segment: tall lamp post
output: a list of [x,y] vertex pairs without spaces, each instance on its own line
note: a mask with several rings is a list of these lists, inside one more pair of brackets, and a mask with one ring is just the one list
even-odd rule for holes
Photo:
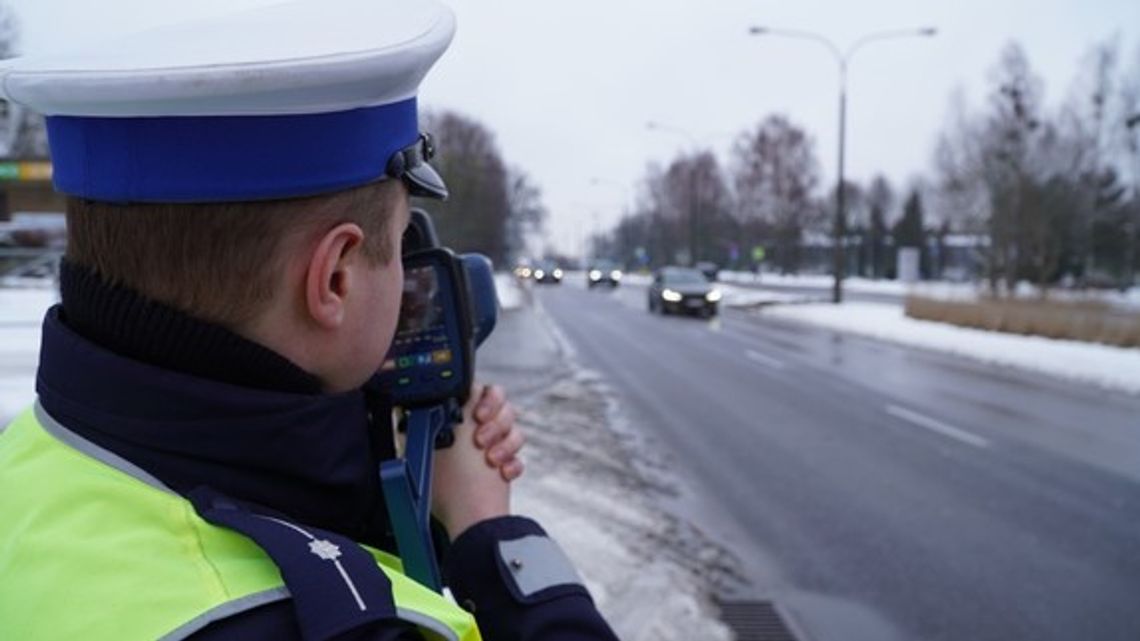
[[[699,259],[699,245],[698,241],[699,225],[699,220],[697,188],[697,168],[695,164],[690,166],[689,187],[689,216],[690,228],[689,241],[690,265],[695,266]],[[686,138],[692,145],[695,151],[700,146],[695,136],[680,128],[653,121],[646,122],[646,128],[653,131],[660,131],[675,134]]]
[[936,34],[937,30],[931,27],[915,29],[880,31],[865,35],[854,42],[845,52],[829,39],[819,34],[803,31],[772,28],[763,26],[752,26],[749,30],[749,35],[762,36],[773,36],[809,40],[823,45],[833,56],[839,67],[839,122],[837,206],[833,232],[834,236],[833,260],[834,278],[832,294],[833,303],[840,303],[842,299],[842,283],[845,273],[846,262],[844,245],[846,230],[844,176],[845,148],[845,125],[848,65],[853,55],[862,47],[872,42],[907,37],[930,37]]

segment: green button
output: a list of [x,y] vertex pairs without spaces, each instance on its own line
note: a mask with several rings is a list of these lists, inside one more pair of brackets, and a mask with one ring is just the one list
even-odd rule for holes
[[454,373],[452,370],[444,370],[440,373],[440,377],[444,379],[449,379],[453,377]]
[[411,377],[403,376],[405,377],[400,377],[397,381],[397,385],[403,386],[407,385],[411,383]]

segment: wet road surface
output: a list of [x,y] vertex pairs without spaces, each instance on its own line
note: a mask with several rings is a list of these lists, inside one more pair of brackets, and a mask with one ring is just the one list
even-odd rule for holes
[[646,311],[645,289],[624,285],[616,291],[589,291],[570,283],[533,289],[537,309],[519,312],[556,325],[581,365],[600,372],[613,388],[629,421],[666,447],[688,489],[687,507],[740,557],[756,595],[774,598],[815,639],[1131,639],[1140,639],[1140,399],[940,355],[768,319],[760,313],[729,310],[713,321],[652,315]]

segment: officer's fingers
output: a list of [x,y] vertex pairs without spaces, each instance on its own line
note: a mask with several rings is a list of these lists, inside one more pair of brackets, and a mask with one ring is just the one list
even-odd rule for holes
[[525,442],[525,437],[521,429],[512,429],[501,441],[488,450],[487,455],[487,459],[488,463],[494,466],[500,466],[514,458],[522,448]]
[[500,468],[500,473],[503,479],[508,482],[511,482],[521,476],[525,470],[525,465],[521,459],[516,458],[509,461]]
[[480,399],[475,411],[475,417],[477,421],[482,422],[488,421],[498,413],[505,402],[505,393],[502,387],[497,385],[488,385],[483,387]]
[[474,435],[476,446],[482,449],[492,446],[513,430],[516,417],[516,412],[511,404],[506,403],[492,420],[478,424]]

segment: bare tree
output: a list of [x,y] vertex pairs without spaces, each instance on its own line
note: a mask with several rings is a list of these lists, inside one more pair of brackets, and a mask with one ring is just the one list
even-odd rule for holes
[[742,214],[747,219],[758,219],[771,224],[776,236],[776,262],[784,273],[798,270],[799,245],[803,231],[811,226],[820,212],[811,199],[819,183],[819,166],[812,139],[804,130],[782,115],[773,115],[761,122],[754,131],[741,134],[735,143],[732,154],[734,182]]
[[1073,229],[1082,283],[1087,283],[1098,269],[1093,230],[1104,216],[1104,200],[1101,187],[1107,176],[1113,173],[1112,124],[1117,108],[1115,86],[1115,75],[1119,57],[1119,44],[1114,39],[1097,44],[1086,55],[1075,83],[1057,121],[1057,140],[1053,141],[1054,171],[1061,171],[1076,179],[1075,185],[1084,193],[1071,204],[1079,217],[1079,223]]
[[448,183],[450,197],[446,202],[428,201],[421,204],[435,216],[442,242],[459,251],[478,251],[486,254],[495,262],[501,264],[507,260],[508,238],[508,221],[512,213],[510,174],[495,141],[493,133],[481,123],[457,113],[445,111],[425,114],[423,127],[435,135],[438,152],[433,164]]
[[[45,158],[48,154],[48,146],[45,122],[41,115],[8,102],[0,102],[0,156],[15,158]],[[19,47],[19,22],[15,13],[7,4],[0,4],[0,60],[18,55]]]
[[543,203],[541,190],[523,169],[515,167],[508,170],[508,183],[507,196],[509,213],[506,224],[506,252],[510,260],[516,260],[526,254],[530,239],[541,235],[549,213]]
[[1122,70],[1122,79],[1120,83],[1120,107],[1116,139],[1120,150],[1125,172],[1131,175],[1131,197],[1126,209],[1123,228],[1126,245],[1124,253],[1124,268],[1122,276],[1122,284],[1125,289],[1135,286],[1138,257],[1137,246],[1140,242],[1140,46],[1138,46],[1130,69]]

